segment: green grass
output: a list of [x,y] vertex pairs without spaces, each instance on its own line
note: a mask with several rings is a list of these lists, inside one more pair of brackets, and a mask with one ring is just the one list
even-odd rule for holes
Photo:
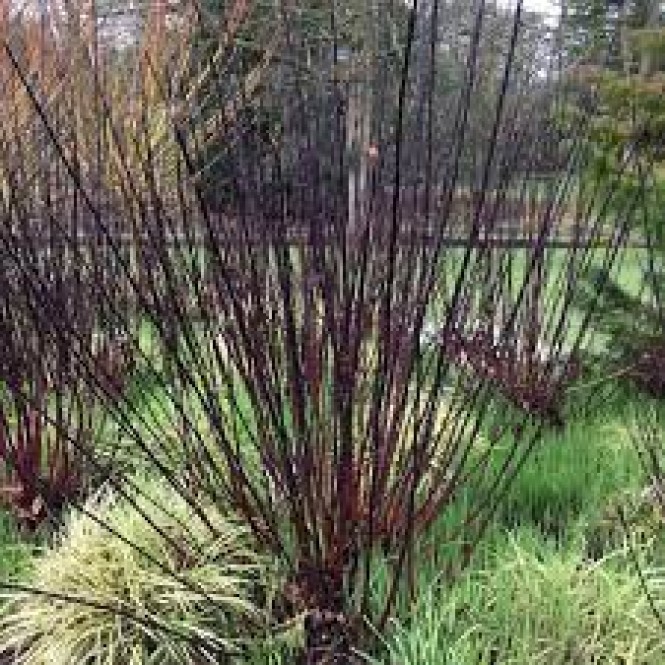
[[[558,321],[564,302],[559,296],[567,281],[567,261],[570,253],[568,249],[551,248],[545,251],[544,272],[544,283],[542,289],[542,296],[545,302],[543,314],[551,321]],[[645,249],[629,247],[621,250],[615,263],[612,274],[618,283],[633,295],[639,293],[642,285],[643,267],[646,260]],[[451,297],[464,249],[449,249],[443,259],[442,271],[441,294],[436,298],[428,315],[431,321],[441,320],[446,314],[446,297]],[[512,286],[514,297],[521,290],[529,264],[529,251],[523,248],[516,248],[510,251]],[[566,341],[569,346],[577,337],[585,318],[584,313],[574,307],[566,314]],[[601,267],[606,253],[604,249],[591,250],[588,267]],[[595,351],[602,347],[602,339],[592,340]],[[586,275],[586,267],[578,266],[578,278]],[[477,274],[479,280],[484,279],[484,273],[481,269]],[[557,311],[553,309],[557,303]]]
[[536,662],[551,665],[604,663],[661,664],[665,658],[664,644],[665,638],[641,591],[637,577],[631,571],[624,552],[619,551],[600,561],[589,563],[582,554],[582,544],[562,546],[558,541],[544,538],[537,530],[523,526],[513,534],[493,537],[482,564],[475,567],[452,588],[428,586],[409,616],[398,617],[393,623],[393,632],[387,643],[389,654],[383,662],[398,665],[472,665],[498,663],[502,665],[529,665]]
[[0,580],[14,580],[20,578],[25,571],[28,563],[31,552],[35,547],[25,540],[20,538],[15,526],[10,516],[0,509]]
[[[625,395],[590,415],[579,413],[562,432],[548,432],[519,475],[467,571],[452,583],[441,577],[441,568],[433,561],[424,561],[418,577],[420,593],[416,606],[402,608],[390,625],[373,662],[382,665],[589,665],[593,664],[660,665],[665,661],[665,634],[649,606],[633,566],[625,534],[614,515],[615,507],[635,504],[645,481],[626,428],[636,416],[640,401]],[[648,546],[631,534],[631,543],[647,563],[661,561],[665,530],[655,533],[662,547]],[[441,552],[446,548],[444,529],[434,529],[433,538]],[[380,594],[385,585],[384,571],[377,565],[375,584]],[[273,664],[287,665],[275,655]]]
[[[658,664],[665,662],[665,635],[650,609],[625,546],[626,535],[615,516],[615,508],[635,505],[644,482],[638,459],[625,428],[636,415],[637,401],[626,399],[590,416],[578,415],[562,433],[547,433],[518,476],[469,569],[451,584],[440,578],[440,570],[428,564],[421,568],[419,583],[423,593],[415,607],[402,610],[393,623],[381,663],[388,665],[474,665],[507,664],[586,665],[591,663]],[[646,562],[662,561],[662,547],[643,548]],[[663,542],[665,531],[661,527],[654,536]]]
[[566,423],[564,432],[546,432],[510,489],[508,495],[499,510],[497,518],[506,526],[516,526],[526,521],[538,526],[545,533],[557,536],[565,532],[570,523],[580,519],[591,519],[603,509],[609,498],[626,491],[637,491],[642,481],[642,475],[638,460],[624,424],[631,414],[630,404],[610,416],[605,412]]

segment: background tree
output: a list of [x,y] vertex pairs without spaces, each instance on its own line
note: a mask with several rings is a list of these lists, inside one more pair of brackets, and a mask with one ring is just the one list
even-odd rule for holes
[[640,140],[639,147],[647,160],[662,161],[662,140],[665,127],[665,27],[660,1],[655,0],[634,0],[623,2],[597,2],[593,0],[574,0],[568,6],[563,25],[568,51],[577,58],[576,69],[577,77],[586,93],[591,96],[599,112],[595,125],[596,140],[604,145],[615,146],[637,136]]
[[642,257],[642,283],[637,293],[631,293],[613,280],[607,285],[608,274],[596,270],[578,296],[580,307],[587,307],[592,298],[601,298],[594,328],[601,336],[601,353],[591,361],[605,375],[628,377],[644,391],[661,399],[665,394],[662,371],[665,366],[665,332],[663,313],[665,290],[665,237],[663,233],[663,173],[665,129],[665,17],[662,4],[656,0],[636,0],[608,3],[585,0],[574,0],[567,8],[563,29],[568,50],[576,57],[575,80],[579,90],[578,103],[582,106],[593,107],[598,111],[592,126],[592,135],[597,146],[597,157],[589,174],[590,181],[602,180],[623,166],[630,146],[633,174],[623,184],[625,196],[639,195],[640,205],[633,234],[635,242],[645,245]]

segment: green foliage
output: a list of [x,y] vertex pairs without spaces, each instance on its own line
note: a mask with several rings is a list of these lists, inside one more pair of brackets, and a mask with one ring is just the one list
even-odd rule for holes
[[620,551],[592,564],[580,554],[579,547],[560,549],[554,541],[545,540],[527,529],[523,529],[494,549],[482,568],[476,570],[451,589],[440,589],[432,585],[417,604],[410,619],[395,622],[393,635],[388,643],[389,657],[385,662],[403,665],[429,665],[434,662],[452,665],[475,665],[479,663],[571,665],[594,663],[629,663],[655,665],[663,662],[665,642],[663,634],[640,588],[638,579],[626,566],[624,552]]
[[[526,523],[536,526],[545,534],[561,537],[565,536],[568,529],[580,519],[592,519],[603,510],[608,498],[626,490],[638,491],[641,473],[637,456],[628,435],[609,420],[605,411],[588,418],[579,418],[567,423],[563,432],[551,431],[546,433],[521,471],[499,509],[497,518],[501,523],[514,528]],[[626,408],[615,411],[615,419],[628,412]]]
[[657,271],[646,276],[652,293],[645,296],[633,295],[601,269],[593,269],[577,295],[577,304],[582,310],[595,300],[598,304],[598,314],[594,319],[594,328],[604,341],[604,355],[592,357],[591,361],[597,371],[613,373],[629,379],[642,390],[655,397],[662,396],[665,388],[661,371],[665,362],[665,339],[663,327],[663,313],[660,301],[665,285],[665,275]]
[[9,515],[0,511],[0,580],[11,580],[19,578],[29,565],[29,560],[31,552],[31,547],[29,543],[20,538],[14,522]]
[[[665,120],[665,108],[663,93],[665,66],[665,36],[659,3],[654,0],[618,2],[598,2],[594,0],[574,0],[567,8],[565,27],[567,47],[574,63],[573,76],[587,100],[593,99],[597,112],[592,125],[592,138],[601,149],[609,154],[612,148],[633,144],[637,146],[641,156],[662,161]],[[615,162],[621,159],[623,151],[619,149],[614,155]]]
[[138,502],[158,527],[169,533],[179,546],[178,551],[125,502],[105,492],[89,500],[86,510],[128,539],[126,544],[86,514],[73,513],[61,536],[33,562],[29,576],[30,586],[45,593],[60,594],[102,604],[106,609],[22,591],[7,592],[0,625],[0,651],[16,650],[15,664],[27,665],[141,664],[180,665],[216,661],[209,655],[207,661],[195,646],[198,637],[224,651],[238,655],[268,633],[271,591],[274,587],[274,572],[268,562],[255,551],[247,529],[209,505],[205,515],[215,527],[215,537],[183,500],[158,483],[149,482],[147,497]]
[[[431,564],[421,567],[419,578],[420,597],[415,606],[402,607],[386,646],[388,653],[376,661],[386,665],[410,665],[436,663],[451,665],[503,664],[528,665],[535,663],[582,665],[597,662],[647,664],[663,662],[663,635],[650,612],[630,558],[626,556],[626,534],[616,514],[622,508],[642,560],[653,563],[660,560],[663,526],[644,497],[642,471],[626,425],[637,416],[635,394],[625,393],[606,407],[589,415],[577,414],[562,432],[549,432],[524,466],[502,505],[483,546],[477,551],[467,575],[444,587],[440,562],[448,544],[445,524],[438,524],[427,546],[431,548]],[[384,589],[379,572],[376,584],[379,593]]]

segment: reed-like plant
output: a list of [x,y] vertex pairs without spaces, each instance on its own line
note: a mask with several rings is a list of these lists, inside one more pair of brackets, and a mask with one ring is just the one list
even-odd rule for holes
[[0,336],[3,348],[3,365],[0,369],[0,505],[12,512],[23,530],[34,531],[46,521],[57,522],[61,512],[68,502],[81,492],[88,480],[80,448],[90,446],[95,428],[86,411],[87,403],[85,385],[75,379],[69,357],[62,344],[42,332],[36,322],[29,314],[29,302],[11,282],[10,272],[3,275],[4,288],[1,297]]
[[[215,536],[207,505],[229,505],[290,573],[281,593],[281,615],[307,614],[303,663],[352,662],[368,621],[382,631],[399,597],[414,596],[419,537],[436,521],[449,516],[443,565],[451,574],[466,564],[501,498],[547,422],[560,422],[561,391],[586,329],[571,323],[570,305],[577,281],[594,257],[611,266],[635,202],[624,199],[619,215],[609,203],[633,161],[627,148],[617,174],[592,188],[576,177],[588,157],[584,122],[552,134],[564,100],[557,58],[524,27],[527,17],[521,4],[508,13],[483,2],[456,6],[453,30],[439,0],[401,6],[350,2],[282,2],[259,10],[273,40],[262,54],[260,85],[252,85],[239,26],[247,15],[240,0],[225,5],[217,20],[218,45],[192,51],[200,34],[200,6],[193,4],[102,45],[74,7],[58,22],[45,13],[48,39],[26,42],[27,29],[3,40],[2,67],[17,94],[26,113],[3,130],[3,219],[0,248],[34,302],[33,314],[47,336],[66,340],[76,376],[88,386],[141,458]],[[55,267],[53,247],[64,247],[64,267],[80,277],[96,326],[122,336],[146,375],[162,387],[158,398],[142,406],[109,390],[107,376],[73,316],[61,316],[47,288],[59,271],[43,274],[34,268],[42,262]],[[214,208],[202,184],[210,142],[223,145]],[[39,78],[39,58],[27,60],[22,44],[45,52],[59,74],[52,95]],[[388,557],[392,573],[386,591],[378,598],[371,580],[376,558]],[[202,660],[222,657],[225,650],[215,635],[194,632]],[[142,515],[141,486],[111,478],[117,490]],[[79,99],[63,92],[84,90],[91,134],[80,135],[76,112]],[[184,581],[169,563],[163,571],[205,595],[205,580]],[[555,261],[552,243],[565,235],[568,241]],[[480,323],[490,323],[491,335],[474,337]],[[266,131],[256,131],[256,115],[269,119]],[[141,338],[146,325],[152,331],[149,351]],[[171,535],[153,526],[163,540],[178,548]],[[460,508],[460,500],[471,486],[473,501]],[[165,130],[155,138],[155,114]]]

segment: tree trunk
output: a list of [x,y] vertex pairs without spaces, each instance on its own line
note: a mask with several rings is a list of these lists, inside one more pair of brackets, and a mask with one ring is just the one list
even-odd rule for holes
[[[660,18],[660,4],[659,0],[648,0],[647,17],[645,28],[648,30],[653,30],[659,28]],[[654,58],[651,49],[644,49],[640,55],[640,67],[639,71],[641,78],[646,79],[653,73],[654,67]]]

